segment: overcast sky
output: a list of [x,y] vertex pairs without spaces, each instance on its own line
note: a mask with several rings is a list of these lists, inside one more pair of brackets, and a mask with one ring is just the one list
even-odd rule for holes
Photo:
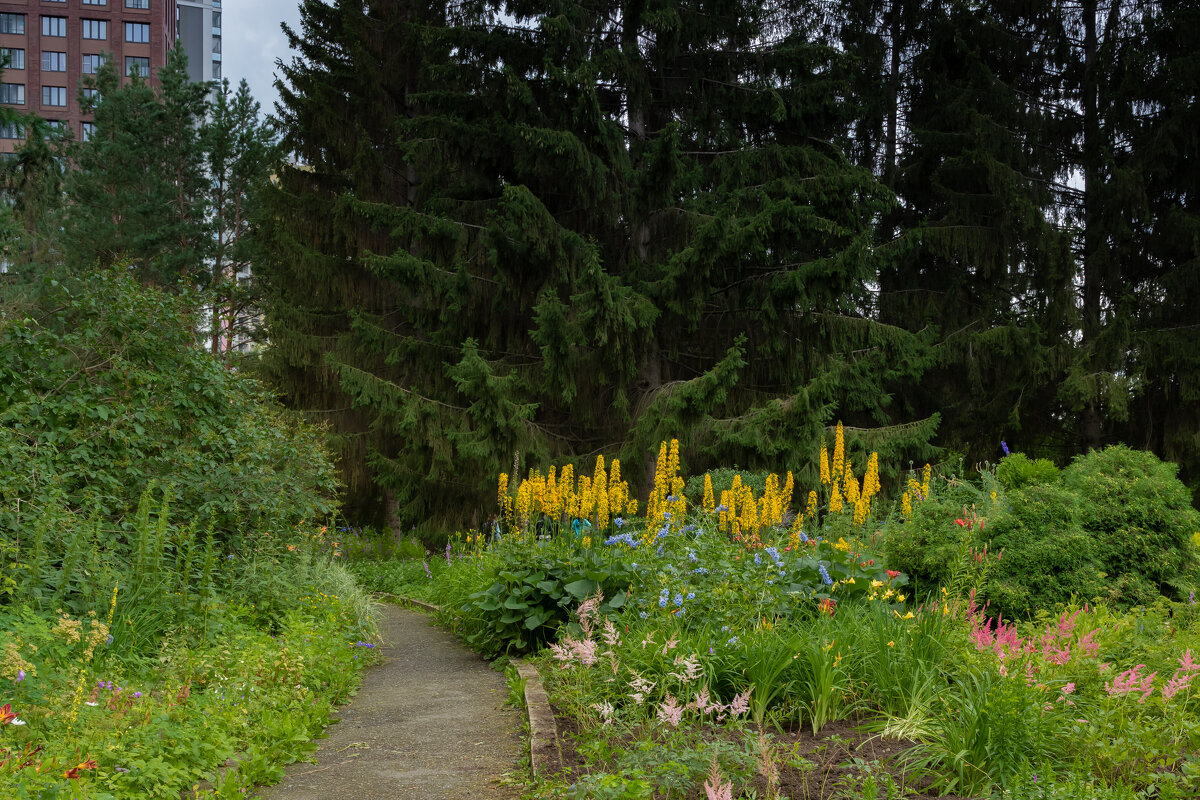
[[223,4],[222,32],[223,44],[222,60],[223,74],[234,87],[242,78],[246,79],[255,98],[262,106],[264,113],[274,113],[274,106],[277,96],[274,86],[276,60],[289,61],[292,55],[280,26],[282,21],[299,30],[299,0],[227,0]]

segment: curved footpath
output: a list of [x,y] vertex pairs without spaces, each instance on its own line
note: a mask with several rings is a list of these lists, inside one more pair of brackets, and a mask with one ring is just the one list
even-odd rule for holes
[[507,695],[506,680],[481,658],[462,647],[448,631],[435,627],[424,615],[384,603],[380,625],[383,643],[378,649],[383,661],[367,670],[357,696],[334,714],[341,722],[331,726],[314,757],[317,763],[290,764],[282,782],[261,791],[266,800],[324,800],[331,797],[389,800],[511,800],[519,795],[513,787],[499,785],[499,778],[522,767],[521,712],[503,705]]

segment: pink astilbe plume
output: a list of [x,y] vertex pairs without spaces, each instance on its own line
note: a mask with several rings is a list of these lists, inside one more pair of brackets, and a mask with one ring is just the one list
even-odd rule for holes
[[562,668],[566,669],[574,659],[571,649],[567,644],[560,642],[550,643],[550,649],[554,658],[562,663]]
[[575,655],[583,665],[588,666],[596,663],[597,659],[597,645],[595,641],[590,639],[586,639],[579,641],[568,639],[567,642]]
[[674,663],[677,666],[683,665],[684,669],[677,673],[669,673],[670,676],[686,684],[697,678],[701,673],[701,667],[698,659],[695,653],[687,656],[676,656]]
[[1109,683],[1105,683],[1105,690],[1110,697],[1136,693],[1142,694],[1138,701],[1143,704],[1153,691],[1153,679],[1157,676],[1156,672],[1144,677],[1139,674],[1145,665],[1140,664],[1135,667],[1120,674]]
[[681,721],[686,706],[680,705],[669,693],[666,698],[659,708],[657,715],[659,721],[668,723],[673,727],[678,727]]
[[714,754],[712,765],[707,779],[704,786],[706,800],[732,800],[732,782],[728,782],[724,781],[720,771],[716,757]]
[[678,639],[673,634],[671,637],[664,645],[661,652],[662,655],[667,655],[670,650],[675,648],[678,644]]
[[638,706],[643,704],[648,694],[655,686],[654,682],[649,681],[636,672],[633,672],[633,678],[630,682],[630,687],[634,690],[630,696]]
[[600,636],[610,648],[620,645],[620,636],[611,620],[606,619],[604,625],[604,629]]
[[1180,660],[1180,666],[1169,681],[1163,686],[1162,693],[1164,699],[1170,700],[1179,692],[1190,688],[1191,681],[1196,674],[1200,674],[1200,662],[1193,662],[1189,648]]
[[735,696],[728,706],[729,713],[733,716],[739,716],[748,712],[750,707],[749,700],[753,687],[751,686],[741,693]]
[[603,593],[597,590],[596,594],[583,601],[578,608],[576,612],[579,619],[580,625],[586,637],[591,638],[594,628],[594,623],[593,619],[597,613],[600,605],[603,601]]

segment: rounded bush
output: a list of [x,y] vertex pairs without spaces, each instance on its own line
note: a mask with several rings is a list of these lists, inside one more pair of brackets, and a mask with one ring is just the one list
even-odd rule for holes
[[1046,484],[1033,484],[1009,493],[1010,506],[987,523],[983,538],[990,540],[990,551],[1003,553],[983,591],[992,612],[1001,613],[1007,618],[1031,616],[1034,611],[1068,601],[1074,596],[1089,600],[1101,592],[1103,567],[1098,562],[1095,544],[1082,525],[1079,499],[1063,487]]
[[1049,459],[1029,459],[1024,453],[1013,453],[1000,461],[996,469],[996,478],[1005,489],[1014,490],[1033,484],[1056,483],[1060,476],[1060,471]]
[[1111,599],[1123,606],[1143,603],[1150,589],[1176,600],[1185,598],[1195,582],[1197,558],[1192,536],[1200,527],[1200,514],[1192,507],[1190,491],[1176,476],[1178,465],[1161,461],[1151,453],[1116,445],[1080,456],[1062,472],[1063,486],[1080,499],[1080,522],[1093,541],[1115,594]]

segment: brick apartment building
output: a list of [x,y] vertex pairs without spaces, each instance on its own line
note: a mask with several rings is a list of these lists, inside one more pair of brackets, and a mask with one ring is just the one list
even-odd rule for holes
[[[7,61],[0,79],[0,104],[34,115],[68,128],[76,139],[86,139],[90,132],[90,117],[81,112],[78,100],[81,80],[98,69],[103,59],[115,59],[122,75],[154,76],[177,40],[185,44],[192,80],[203,81],[220,77],[220,0],[29,0],[17,3],[0,0],[0,57]],[[21,125],[0,126],[0,153],[12,152],[26,135]]]

